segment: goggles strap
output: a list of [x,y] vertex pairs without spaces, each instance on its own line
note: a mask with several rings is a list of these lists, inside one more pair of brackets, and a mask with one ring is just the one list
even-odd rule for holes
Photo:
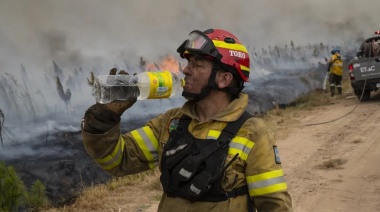
[[177,49],[177,51],[180,55],[181,58],[184,58],[183,53],[184,55],[185,49],[186,51],[185,47],[187,40],[185,40]]

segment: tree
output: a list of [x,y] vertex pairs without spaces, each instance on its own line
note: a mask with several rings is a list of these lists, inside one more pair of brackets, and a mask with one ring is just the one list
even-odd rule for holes
[[48,205],[48,200],[45,194],[45,187],[40,180],[36,180],[32,185],[30,192],[28,192],[28,203],[31,208],[39,209],[40,208]]

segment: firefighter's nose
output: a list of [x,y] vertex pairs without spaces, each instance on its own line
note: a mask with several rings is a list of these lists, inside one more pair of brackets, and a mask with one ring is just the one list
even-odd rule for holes
[[190,74],[189,66],[187,64],[183,69],[183,74],[187,76],[188,75]]

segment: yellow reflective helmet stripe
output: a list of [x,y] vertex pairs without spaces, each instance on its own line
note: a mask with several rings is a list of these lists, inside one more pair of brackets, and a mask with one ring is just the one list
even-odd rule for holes
[[131,134],[134,139],[148,161],[149,163],[149,167],[152,168],[156,167],[158,164],[158,142],[153,132],[150,127],[146,126],[145,127],[135,130],[131,131]]
[[240,65],[241,70],[246,71],[250,71],[250,68],[246,67],[247,66]]
[[125,147],[125,142],[122,136],[120,136],[118,142],[115,147],[112,153],[109,155],[103,158],[94,160],[103,168],[107,170],[113,169],[114,168],[118,166],[121,162],[123,154]]
[[236,44],[229,43],[223,42],[225,41],[217,40],[213,40],[213,42],[215,46],[216,47],[220,48],[224,48],[232,50],[241,51],[247,53],[248,53],[248,52],[245,46],[244,45],[235,43]]
[[278,170],[277,170],[266,172],[261,174],[249,176],[247,176],[247,180],[249,192],[250,196],[255,197],[253,196],[257,196],[278,192],[283,191],[287,189],[287,183],[286,185],[284,174],[282,169]]
[[[231,141],[229,145],[228,155],[233,155],[233,156],[237,154],[238,153],[241,159],[245,161],[247,160],[249,153],[253,147],[254,146],[254,142],[246,138],[238,136],[235,136]],[[220,136],[221,132],[221,131],[214,130],[210,130],[207,137],[209,139],[215,139],[215,140]]]

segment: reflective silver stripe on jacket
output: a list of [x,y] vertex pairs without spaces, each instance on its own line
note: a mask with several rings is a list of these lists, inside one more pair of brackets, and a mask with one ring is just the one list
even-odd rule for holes
[[131,132],[132,137],[134,138],[137,144],[142,151],[149,163],[149,167],[152,168],[156,167],[158,164],[158,150],[159,146],[158,141],[154,135],[154,134],[150,127],[146,126],[132,131]]

